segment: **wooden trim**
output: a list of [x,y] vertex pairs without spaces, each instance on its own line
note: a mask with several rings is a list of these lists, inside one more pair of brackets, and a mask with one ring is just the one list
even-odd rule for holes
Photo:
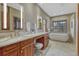
[[78,30],[77,33],[77,43],[76,41],[77,45],[77,54],[79,57],[79,3],[77,6],[77,20],[78,24],[77,29]]

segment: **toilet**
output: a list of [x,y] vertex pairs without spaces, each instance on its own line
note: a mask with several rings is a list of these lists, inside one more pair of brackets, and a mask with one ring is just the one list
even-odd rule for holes
[[38,43],[35,44],[36,49],[37,49],[41,50],[43,46],[43,44],[38,42]]
[[35,55],[39,56],[42,55],[41,48],[42,50],[43,44],[39,42],[36,42],[35,45]]

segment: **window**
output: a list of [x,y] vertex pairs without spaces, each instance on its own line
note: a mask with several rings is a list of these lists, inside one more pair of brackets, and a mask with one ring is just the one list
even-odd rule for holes
[[53,21],[52,24],[52,29],[51,30],[56,33],[66,33],[67,31],[67,21],[66,20],[63,20],[59,21]]

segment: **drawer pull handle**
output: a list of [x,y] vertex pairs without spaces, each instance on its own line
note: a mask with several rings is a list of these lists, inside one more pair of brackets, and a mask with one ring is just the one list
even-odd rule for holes
[[22,53],[23,53],[22,49],[21,52]]

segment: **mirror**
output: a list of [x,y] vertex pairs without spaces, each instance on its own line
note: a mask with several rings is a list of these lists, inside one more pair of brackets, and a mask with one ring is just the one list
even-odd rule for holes
[[20,18],[16,17],[14,17],[14,30],[20,30],[21,28],[21,22]]
[[3,13],[3,4],[0,3],[0,32],[2,29],[2,25]]
[[23,8],[20,4],[16,3],[4,3],[3,6],[2,19],[2,30],[8,30],[13,31],[14,30],[18,30],[22,29],[22,22],[23,16],[22,18]]
[[43,29],[43,25],[42,18],[41,16],[37,16],[37,28],[38,30],[42,30]]

